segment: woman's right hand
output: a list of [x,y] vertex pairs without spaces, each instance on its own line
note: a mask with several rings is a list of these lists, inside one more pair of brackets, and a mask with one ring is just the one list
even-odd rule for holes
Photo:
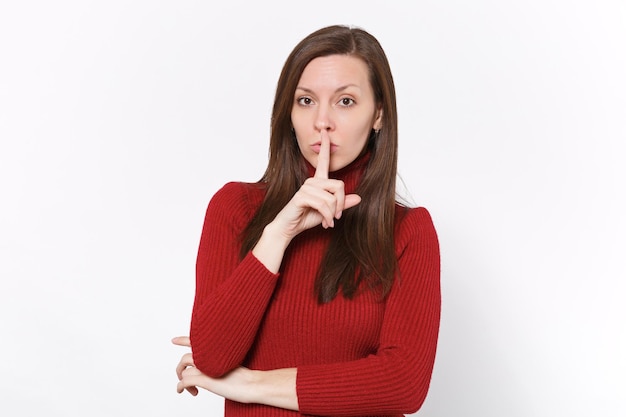
[[308,178],[287,204],[277,215],[273,221],[266,226],[262,235],[252,251],[253,255],[270,271],[277,273],[281,265],[284,252],[292,239],[300,233],[321,224],[325,228],[334,227],[334,220],[341,217],[343,210],[353,207],[361,202],[360,196],[353,194],[345,195],[343,180],[329,179],[330,151],[330,139],[325,129],[321,133],[321,143],[316,170],[313,177]]
[[345,195],[344,184],[342,180],[329,179],[330,153],[330,139],[326,130],[321,130],[321,143],[316,170],[314,176],[307,179],[285,207],[281,210],[271,224],[275,231],[281,231],[285,239],[291,240],[300,233],[321,224],[325,228],[334,227],[334,220],[341,217],[343,210],[356,206],[361,200],[360,196],[353,194]]

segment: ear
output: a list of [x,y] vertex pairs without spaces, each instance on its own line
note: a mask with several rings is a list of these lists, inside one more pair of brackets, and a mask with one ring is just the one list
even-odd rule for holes
[[383,112],[382,107],[381,107],[376,110],[376,117],[373,124],[372,128],[377,131],[381,129],[382,125]]

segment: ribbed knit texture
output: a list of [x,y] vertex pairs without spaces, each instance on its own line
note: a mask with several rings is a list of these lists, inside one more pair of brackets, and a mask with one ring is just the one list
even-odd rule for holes
[[[423,208],[397,210],[396,251],[399,262],[399,274],[389,295],[382,301],[376,292],[364,289],[351,301],[339,294],[331,303],[320,305],[313,290],[317,270],[333,230],[319,227],[304,232],[294,239],[286,252],[279,275],[272,274],[250,253],[240,262],[238,236],[262,201],[265,192],[259,184],[227,183],[212,199],[208,207],[198,253],[196,292],[190,333],[195,366],[207,375],[220,376],[240,365],[262,370],[297,367],[297,391],[300,413],[256,404],[241,404],[226,400],[225,413],[227,417],[251,416],[266,417],[309,415],[344,416],[398,416],[418,410],[427,394],[435,357],[440,315],[440,266],[437,236],[428,212]],[[347,193],[354,191],[363,167],[364,161],[357,161],[334,175],[345,182]]]

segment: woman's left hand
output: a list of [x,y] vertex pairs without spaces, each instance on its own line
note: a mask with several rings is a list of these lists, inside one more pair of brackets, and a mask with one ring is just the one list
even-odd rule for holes
[[[176,368],[176,371],[179,381],[177,385],[177,392],[182,393],[185,389],[194,396],[198,394],[198,388],[203,388],[227,399],[243,403],[252,401],[248,394],[251,392],[250,385],[253,381],[253,371],[247,368],[241,367],[235,369],[220,378],[213,378],[204,374],[195,367],[191,353],[185,353]],[[189,337],[184,336],[173,338],[172,343],[181,346],[190,347]]]

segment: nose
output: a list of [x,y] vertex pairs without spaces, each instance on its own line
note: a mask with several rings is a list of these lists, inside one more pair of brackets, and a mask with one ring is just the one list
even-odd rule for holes
[[320,131],[325,130],[332,130],[334,127],[331,116],[331,112],[330,109],[324,106],[320,106],[317,113],[315,121],[315,126],[316,130]]

